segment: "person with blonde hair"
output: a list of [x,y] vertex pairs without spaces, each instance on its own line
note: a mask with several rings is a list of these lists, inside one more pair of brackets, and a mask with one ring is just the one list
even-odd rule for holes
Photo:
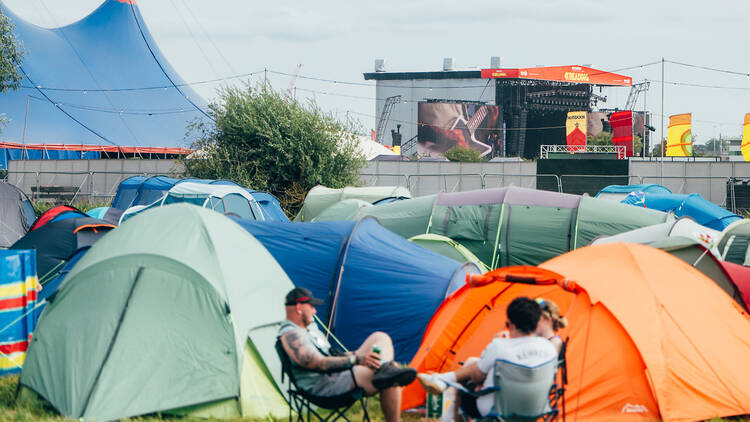
[[539,305],[541,310],[541,315],[535,331],[536,335],[547,339],[553,344],[559,353],[561,351],[563,343],[562,338],[556,333],[561,329],[566,327],[568,323],[567,319],[560,314],[560,310],[557,304],[549,299],[537,298],[536,301]]

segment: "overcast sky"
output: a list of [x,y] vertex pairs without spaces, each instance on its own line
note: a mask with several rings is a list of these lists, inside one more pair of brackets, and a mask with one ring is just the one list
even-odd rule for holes
[[[750,74],[749,32],[747,28],[750,0],[685,1],[681,0],[634,0],[623,2],[594,0],[452,1],[435,0],[319,1],[189,0],[137,0],[142,14],[163,53],[187,83],[259,71],[254,80],[262,80],[264,70],[294,74],[297,64],[303,64],[296,84],[298,98],[313,97],[325,110],[358,118],[366,130],[375,126],[375,87],[312,81],[304,77],[364,83],[362,72],[372,72],[374,59],[383,57],[388,71],[414,71],[441,70],[443,57],[455,57],[457,68],[489,68],[491,55],[503,57],[503,67],[532,67],[542,65],[590,64],[598,69],[611,71],[666,60]],[[693,136],[700,143],[717,135],[740,137],[744,113],[750,113],[750,77],[687,67],[669,63],[665,65],[664,115],[693,112]],[[37,25],[52,27],[67,24],[88,15],[102,0],[2,0],[12,10]],[[653,112],[659,136],[658,116],[661,112],[661,63],[619,71],[637,82],[646,79],[654,81],[645,99],[647,108]],[[599,105],[607,108],[624,107],[629,88],[607,89],[608,102]],[[292,78],[269,72],[268,79],[278,89],[287,89]],[[208,101],[214,100],[217,83],[194,86]],[[636,108],[643,109],[644,100],[642,96]]]

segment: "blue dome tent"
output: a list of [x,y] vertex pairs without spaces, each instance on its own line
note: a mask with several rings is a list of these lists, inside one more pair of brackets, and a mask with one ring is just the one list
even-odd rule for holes
[[235,219],[237,223],[260,241],[282,267],[295,285],[310,289],[313,294],[326,302],[318,308],[318,317],[328,324],[333,333],[349,349],[355,348],[373,331],[385,331],[394,341],[397,361],[409,361],[417,351],[427,324],[446,295],[463,285],[466,272],[479,272],[473,264],[462,264],[416,245],[384,228],[371,216],[358,221],[339,221],[304,223],[255,222]]
[[77,144],[116,146],[171,147],[182,145],[187,123],[195,119],[210,123],[205,101],[180,78],[164,57],[149,32],[134,0],[105,0],[95,11],[77,22],[58,28],[43,28],[25,21],[0,2],[0,6],[15,26],[15,32],[26,53],[19,69],[23,77],[22,89],[0,94],[0,106],[8,119],[8,124],[0,134],[0,140],[30,143]]
[[[238,186],[235,182],[224,180],[198,179],[194,178],[178,179],[160,175],[151,177],[133,176],[121,181],[111,206],[124,211],[131,206],[151,204],[159,199],[175,185],[186,181],[200,183]],[[266,221],[274,221],[289,222],[288,218],[284,213],[277,198],[269,193],[245,188],[255,199],[263,211]]]

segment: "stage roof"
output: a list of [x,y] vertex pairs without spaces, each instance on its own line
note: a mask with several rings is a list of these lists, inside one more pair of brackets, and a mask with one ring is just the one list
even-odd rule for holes
[[23,43],[26,54],[20,69],[24,77],[21,90],[0,94],[0,110],[6,114],[9,123],[0,133],[0,141],[57,144],[94,144],[120,146],[166,147],[186,146],[184,139],[187,123],[195,119],[212,123],[206,112],[206,102],[181,79],[163,56],[149,32],[134,0],[105,0],[97,9],[83,19],[63,27],[49,29],[34,25],[20,18],[0,2],[1,10],[14,22],[17,38]]
[[588,84],[597,85],[620,86],[632,86],[632,80],[630,77],[587,67],[575,65],[567,66],[543,67],[508,69],[482,69],[481,74],[481,78],[500,79],[525,79]]

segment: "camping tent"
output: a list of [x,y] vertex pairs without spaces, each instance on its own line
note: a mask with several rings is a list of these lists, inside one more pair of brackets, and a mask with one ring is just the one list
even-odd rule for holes
[[634,192],[663,193],[672,193],[669,189],[661,185],[655,184],[636,184],[632,185],[608,185],[595,195],[595,198],[611,200],[619,202],[621,201],[631,193]]
[[699,243],[710,249],[715,256],[719,257],[720,253],[716,247],[716,244],[721,236],[721,232],[706,227],[697,223],[690,217],[683,217],[677,220],[653,225],[610,236],[604,236],[598,237],[590,244],[601,244],[621,242],[648,244],[655,242],[662,241],[672,237],[687,238]]
[[33,231],[43,226],[52,221],[60,220],[70,218],[86,217],[86,214],[72,206],[66,205],[59,205],[51,208],[41,214],[35,221],[30,230]]
[[159,199],[172,187],[181,180],[161,175],[148,177],[140,176],[132,176],[122,181],[119,185],[111,206],[123,210],[135,205],[147,205],[152,203]]
[[707,245],[689,238],[676,236],[649,243],[648,245],[665,251],[682,260],[700,271],[712,280],[741,306],[746,310],[750,310],[750,288],[742,280],[747,279],[750,268],[737,266],[748,271],[728,269],[728,265],[736,265],[723,261],[715,255],[709,252]]
[[123,211],[117,208],[111,207],[98,207],[85,212],[90,217],[102,220],[115,225],[119,224],[120,219],[122,215]]
[[316,296],[326,301],[318,309],[320,317],[348,349],[355,349],[373,331],[383,331],[389,334],[394,342],[397,360],[409,360],[416,351],[427,323],[446,295],[463,284],[466,272],[479,272],[472,264],[462,264],[415,245],[383,228],[372,217],[356,221],[346,221],[311,223],[258,223],[246,220],[234,219],[264,245],[284,269],[296,286],[308,288]]
[[353,199],[345,199],[331,205],[314,217],[308,220],[312,222],[327,221],[353,220],[359,211],[360,208],[369,207],[373,205],[368,202],[363,200],[351,198]]
[[746,266],[750,266],[750,220],[746,219],[742,219],[733,223],[725,229],[722,232],[717,245],[723,259],[733,263]]
[[308,222],[330,206],[342,200],[349,199],[359,199],[369,203],[374,203],[389,198],[411,198],[411,194],[407,188],[398,186],[347,187],[340,189],[334,189],[319,185],[312,188],[306,196],[302,207],[294,220],[298,222]]
[[534,265],[573,249],[589,244],[597,236],[615,234],[667,221],[672,217],[665,213],[582,196],[513,187],[450,193],[443,193],[359,209],[355,218],[367,215],[375,216],[384,227],[406,238],[427,233],[445,236],[463,245],[490,268],[514,265]]
[[252,195],[245,189],[233,183],[208,183],[189,181],[181,181],[168,190],[162,197],[153,203],[146,206],[138,205],[130,207],[123,212],[119,222],[123,222],[136,215],[150,209],[176,203],[187,203],[214,210],[223,214],[234,215],[243,218],[263,221],[265,217],[260,206]]
[[707,200],[698,194],[646,193],[632,193],[625,198],[620,202],[624,203],[657,210],[667,212],[673,212],[677,217],[688,216],[692,217],[698,223],[715,230],[721,231],[732,223],[743,218]]
[[[507,304],[517,296],[540,297],[557,302],[570,324],[559,333],[564,338],[569,337],[567,353],[568,384],[566,391],[567,419],[572,420],[702,420],[750,413],[750,359],[750,319],[744,311],[711,281],[695,269],[663,251],[643,245],[618,243],[582,248],[551,260],[537,267],[513,267],[500,269],[474,279],[477,287],[465,286],[446,300],[431,321],[419,350],[411,365],[421,371],[445,371],[455,369],[470,356],[478,356],[504,323]],[[404,408],[418,405],[425,397],[420,387],[411,385],[404,390]]]
[[462,245],[447,237],[434,234],[424,234],[409,238],[409,241],[434,252],[459,262],[468,262],[475,265],[483,273],[489,270],[474,254]]
[[36,217],[34,209],[26,195],[17,187],[11,184],[0,182],[0,222],[2,223],[0,227],[0,247],[6,248],[26,234],[34,223]]
[[12,245],[10,249],[20,250],[25,249],[36,249],[37,271],[43,282],[46,275],[52,271],[59,269],[62,263],[70,257],[80,248],[92,245],[108,232],[116,226],[97,219],[86,217],[69,218],[58,221],[54,220],[27,234]]
[[284,212],[277,198],[273,195],[267,192],[248,189],[247,190],[253,197],[263,211],[264,221],[271,221],[288,222],[290,221]]
[[290,221],[284,213],[276,197],[266,192],[243,188],[233,182],[226,180],[217,180],[192,178],[178,179],[161,176],[144,177],[140,176],[134,176],[121,181],[111,206],[123,210],[137,205],[147,206],[163,198],[167,192],[178,184],[188,182],[203,184],[234,186],[243,189],[253,196],[262,210],[266,221]]
[[151,210],[124,223],[91,248],[66,277],[53,301],[44,310],[30,347],[20,380],[26,396],[30,389],[46,400],[62,414],[71,418],[110,420],[157,412],[223,417],[284,417],[287,407],[273,377],[281,374],[274,346],[278,323],[284,319],[283,301],[292,284],[279,265],[260,243],[222,215],[199,207],[180,204]]

